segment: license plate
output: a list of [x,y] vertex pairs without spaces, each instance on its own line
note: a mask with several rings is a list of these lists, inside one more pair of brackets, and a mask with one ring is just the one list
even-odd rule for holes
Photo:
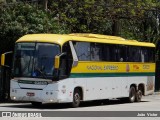
[[26,95],[29,96],[35,96],[35,93],[29,92],[28,91]]

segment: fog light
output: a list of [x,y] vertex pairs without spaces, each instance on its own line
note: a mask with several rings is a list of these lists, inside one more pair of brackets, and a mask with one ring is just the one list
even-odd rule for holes
[[13,99],[15,100],[16,98],[14,95]]
[[51,99],[48,101],[53,102],[53,100]]
[[53,93],[54,92],[50,92],[51,96]]

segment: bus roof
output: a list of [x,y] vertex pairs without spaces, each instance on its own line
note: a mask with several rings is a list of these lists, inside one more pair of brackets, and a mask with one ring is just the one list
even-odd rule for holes
[[154,47],[156,46],[152,43],[144,42],[139,42],[135,40],[127,40],[121,37],[114,36],[102,35],[97,34],[81,33],[74,33],[72,34],[31,34],[25,35],[17,40],[16,42],[41,42],[54,43],[62,45],[66,42],[71,40],[87,42],[96,42],[101,43],[118,44],[125,45],[142,46],[150,47]]

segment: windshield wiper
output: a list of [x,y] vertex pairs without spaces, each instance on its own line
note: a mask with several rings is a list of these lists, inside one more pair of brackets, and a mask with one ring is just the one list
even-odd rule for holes
[[41,70],[39,70],[41,69],[37,67],[35,66],[34,65],[34,69],[38,71],[46,80],[47,78],[47,77],[43,71]]

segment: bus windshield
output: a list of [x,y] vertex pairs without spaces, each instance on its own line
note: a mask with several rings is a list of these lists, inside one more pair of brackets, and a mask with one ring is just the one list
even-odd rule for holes
[[13,76],[16,77],[29,77],[42,78],[51,79],[53,74],[54,66],[54,59],[56,55],[60,53],[60,46],[56,44],[42,43],[17,43],[15,46],[15,50],[13,66]]

